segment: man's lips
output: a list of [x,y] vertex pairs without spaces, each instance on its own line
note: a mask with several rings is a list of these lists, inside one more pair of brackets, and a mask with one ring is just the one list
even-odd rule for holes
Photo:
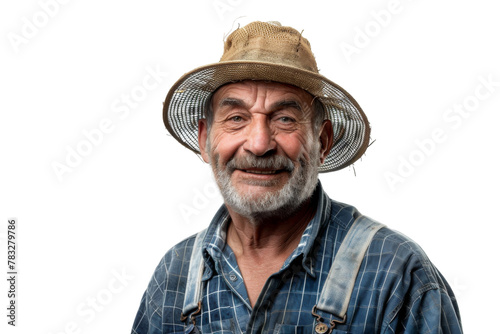
[[263,174],[267,175],[274,174],[281,172],[283,170],[253,170],[249,169],[251,170],[242,170],[247,173],[258,174]]
[[279,170],[271,169],[235,169],[238,171],[250,174],[261,175],[275,175],[281,173],[286,171],[283,169],[277,169]]

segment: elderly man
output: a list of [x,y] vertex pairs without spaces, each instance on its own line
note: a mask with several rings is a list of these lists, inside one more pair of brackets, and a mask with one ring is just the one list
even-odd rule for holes
[[195,69],[181,77],[168,93],[164,107],[164,121],[169,132],[183,145],[197,153],[210,165],[225,202],[206,230],[177,244],[161,260],[142,299],[132,333],[426,333],[462,333],[456,299],[449,286],[418,245],[406,237],[362,215],[354,207],[328,199],[318,179],[318,173],[338,170],[350,165],[362,155],[368,146],[370,128],[366,116],[353,98],[339,86],[320,75],[308,41],[295,29],[274,23],[254,22],[233,32],[225,42],[224,53],[220,62]]

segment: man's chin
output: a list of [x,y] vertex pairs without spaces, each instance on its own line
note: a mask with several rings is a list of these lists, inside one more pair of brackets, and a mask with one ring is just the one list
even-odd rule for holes
[[230,209],[244,217],[250,218],[255,221],[272,218],[273,217],[285,218],[295,212],[297,208],[296,205],[293,205],[290,203],[279,206],[268,207],[264,205],[255,205],[255,203],[239,203],[239,205],[231,205],[227,203],[225,204],[229,205]]
[[251,186],[239,188],[231,187],[231,189],[224,197],[226,204],[234,211],[244,216],[253,218],[284,217],[293,212],[297,209],[298,205],[296,196],[280,187],[271,187],[251,185]]
[[278,172],[280,173],[265,175],[267,174],[256,174],[244,172],[245,171],[235,170],[231,175],[231,183],[233,187],[238,188],[240,193],[246,194],[246,191],[278,191],[284,187],[290,180],[290,173],[286,172]]
[[274,196],[278,196],[280,192],[284,186],[277,182],[265,181],[257,182],[239,184],[236,186],[232,186],[234,191],[239,197],[243,198],[247,198],[250,200],[257,200],[260,198],[266,198]]

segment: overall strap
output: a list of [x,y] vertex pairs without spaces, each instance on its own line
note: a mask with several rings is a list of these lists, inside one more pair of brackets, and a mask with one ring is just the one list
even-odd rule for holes
[[206,229],[197,234],[193,246],[186,285],[183,308],[182,310],[181,321],[185,321],[190,314],[193,321],[195,316],[200,311],[202,295],[202,278],[204,270],[204,263],[202,253],[202,244],[207,231]]
[[[318,302],[313,311],[314,315],[320,318],[315,311],[318,310],[331,314],[341,320],[336,320],[336,322],[343,323],[346,319],[346,314],[352,292],[358,272],[367,249],[378,230],[385,226],[365,216],[360,215],[355,221],[349,230],[342,243],[335,257]],[[332,321],[330,330],[333,329],[334,324]]]

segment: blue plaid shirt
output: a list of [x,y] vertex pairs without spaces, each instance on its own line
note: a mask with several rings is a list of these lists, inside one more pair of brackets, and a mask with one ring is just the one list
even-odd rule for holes
[[[330,200],[319,183],[314,195],[317,206],[316,215],[306,228],[297,247],[284,264],[280,271],[269,277],[255,306],[251,307],[242,277],[234,254],[225,241],[225,232],[230,219],[226,209],[223,205],[211,222],[203,242],[203,254],[205,265],[203,276],[203,292],[201,313],[195,317],[197,328],[203,333],[315,333],[315,319],[311,312],[317,303],[334,257],[350,226],[360,214],[354,207]],[[376,234],[365,255],[352,292],[345,323],[336,326],[332,333],[462,333],[459,313],[455,298],[448,284],[417,244],[403,235],[387,228],[382,228]],[[132,334],[184,333],[189,323],[180,321],[191,254],[195,236],[179,243],[166,253],[156,269],[141,302],[132,330]]]

